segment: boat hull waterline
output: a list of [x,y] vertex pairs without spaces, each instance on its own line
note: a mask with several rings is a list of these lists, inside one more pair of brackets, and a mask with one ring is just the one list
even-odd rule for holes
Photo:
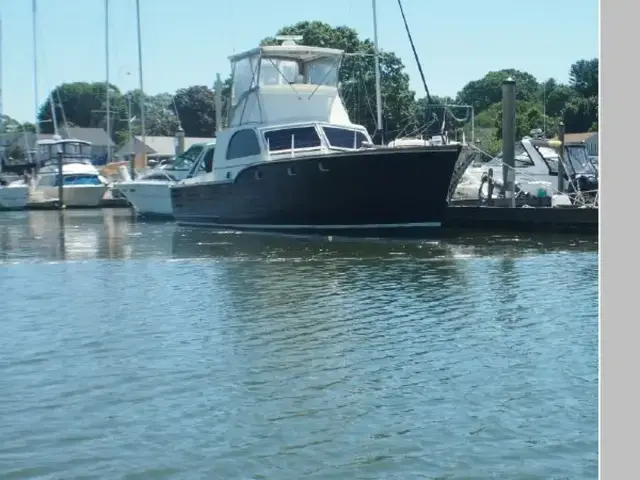
[[0,186],[0,210],[21,210],[26,208],[29,200],[29,187],[25,185],[11,185],[7,186]]
[[170,183],[166,182],[140,180],[136,181],[122,182],[118,184],[118,190],[121,191],[138,214],[142,216],[169,218],[173,218],[173,212],[171,200]]
[[447,193],[451,176],[461,148],[456,146],[417,148],[385,148],[262,162],[247,166],[233,181],[186,184],[177,184],[171,187],[173,215],[179,225],[228,229],[243,231],[265,231],[277,233],[318,234],[349,236],[414,236],[431,232],[441,226],[445,214]]
[[[104,196],[108,189],[107,185],[65,185],[63,188],[64,202],[65,206],[78,208],[85,207],[96,207],[100,205]],[[40,187],[35,190],[41,192],[45,200],[58,200],[58,187]]]

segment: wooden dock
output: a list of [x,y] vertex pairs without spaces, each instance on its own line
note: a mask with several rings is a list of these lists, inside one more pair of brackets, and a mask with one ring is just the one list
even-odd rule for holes
[[518,207],[454,205],[447,207],[443,228],[449,229],[472,229],[496,232],[511,232],[544,233],[542,232],[597,234],[599,229],[599,209],[595,207],[587,207],[583,208],[571,207],[526,206]]

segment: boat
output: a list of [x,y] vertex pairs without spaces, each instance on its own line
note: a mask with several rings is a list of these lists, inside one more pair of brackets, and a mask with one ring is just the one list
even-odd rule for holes
[[428,145],[400,148],[374,145],[365,127],[351,122],[338,91],[338,72],[344,54],[342,50],[301,45],[294,38],[281,36],[282,44],[258,47],[230,57],[232,69],[232,89],[225,129],[218,132],[212,168],[209,173],[184,179],[171,187],[173,213],[178,224],[220,229],[269,231],[279,233],[381,236],[420,234],[440,227],[445,213],[447,191],[455,163],[461,150],[461,145]]
[[[527,136],[516,142],[515,157],[515,172],[516,192],[517,196],[564,198],[563,203],[590,202],[596,198],[599,188],[598,173],[590,158],[585,144],[581,142],[566,143],[562,146],[564,154],[561,158],[559,151],[561,144],[557,141],[531,136]],[[493,175],[492,180],[495,186],[492,193],[493,199],[502,195],[502,152],[485,163],[471,164],[464,174],[458,187],[458,193],[465,196],[480,196],[483,200],[488,197],[488,177],[490,169]],[[559,162],[562,162],[564,173],[563,191],[557,191]]]
[[[161,164],[133,180],[127,180],[116,183],[116,188],[123,194],[138,213],[143,216],[166,217],[173,217],[170,186],[185,178],[190,174],[195,176],[196,172],[191,169],[200,158],[208,157],[211,164],[215,146],[215,141],[209,142],[195,143],[182,154],[175,157],[172,161]],[[203,161],[200,165],[204,165],[208,162]]]
[[[92,143],[76,139],[64,139],[56,136],[52,139],[40,140],[36,142],[39,168],[33,183],[33,189],[38,201],[45,201],[59,200],[59,182],[62,177],[63,199],[64,205],[70,207],[98,207],[109,187],[106,180],[91,162],[91,153]],[[59,169],[59,155],[62,155],[62,173]]]
[[21,210],[27,207],[29,199],[29,187],[27,183],[19,180],[13,180],[13,181],[0,177],[0,211],[5,210]]

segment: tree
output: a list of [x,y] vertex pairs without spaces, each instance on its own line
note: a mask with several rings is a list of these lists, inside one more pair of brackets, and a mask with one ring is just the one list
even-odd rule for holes
[[555,117],[560,117],[568,103],[569,103],[578,96],[577,92],[569,86],[563,84],[559,84],[554,81],[554,85],[550,88],[546,88],[544,103],[546,107],[546,112],[548,116]]
[[[355,30],[346,26],[333,27],[325,23],[317,21],[310,22],[304,21],[291,26],[284,27],[279,30],[278,35],[302,35],[304,45],[340,49],[349,54],[343,60],[339,74],[339,80],[341,84],[341,94],[352,121],[363,125],[371,132],[376,131],[375,88],[374,45],[369,39],[361,40]],[[393,52],[380,52],[381,92],[383,107],[383,127],[387,135],[395,136],[399,132],[416,127],[416,114],[415,93],[409,89],[409,77],[404,71],[404,64]],[[262,45],[270,45],[279,43],[270,36],[262,41]]]
[[[97,127],[106,129],[106,105],[107,95],[105,83],[101,82],[90,83],[86,82],[63,83],[54,88],[40,109],[38,120],[40,124],[40,130],[44,133],[54,133],[54,128],[52,117],[51,99],[55,106],[56,122],[58,126]],[[125,111],[125,107],[122,95],[117,86],[109,84],[110,109],[112,128],[123,115]]]
[[599,83],[598,79],[599,67],[599,60],[595,58],[590,60],[580,60],[571,65],[569,73],[569,85],[581,96],[585,98],[598,97],[598,89]]
[[[529,135],[532,129],[542,129],[545,125],[545,116],[543,115],[542,106],[536,100],[527,102],[518,102],[516,105],[516,140]],[[547,116],[546,119],[546,131],[547,137],[553,137],[557,132],[558,121],[556,118]],[[495,122],[496,134],[496,138],[502,138],[502,109],[497,110]]]
[[142,115],[141,106],[144,103],[145,110],[144,115],[145,131],[146,135],[155,136],[174,136],[179,126],[178,118],[175,112],[174,101],[174,96],[168,93],[163,93],[152,96],[143,93],[138,89],[125,93],[124,98],[127,113],[123,117],[118,130],[118,136],[126,138],[128,127],[130,121],[133,135],[141,135],[141,119]]
[[530,101],[536,98],[538,94],[539,86],[537,79],[532,75],[528,73],[513,69],[504,69],[504,70],[488,72],[483,78],[467,83],[458,94],[458,102],[464,104],[468,104],[473,106],[476,113],[481,112],[491,105],[501,101],[502,97],[502,84],[508,77],[512,77],[516,82],[517,91],[516,96],[517,100],[522,101]]
[[181,89],[177,91],[174,99],[180,122],[186,136],[195,137],[209,137],[213,136],[216,128],[215,121],[215,96],[213,90],[206,86],[193,86]]
[[579,97],[572,100],[566,107],[563,112],[563,120],[565,124],[565,129],[566,133],[580,133],[589,131],[593,131],[592,129],[595,123],[597,129],[598,115],[598,101],[596,97],[584,98]]

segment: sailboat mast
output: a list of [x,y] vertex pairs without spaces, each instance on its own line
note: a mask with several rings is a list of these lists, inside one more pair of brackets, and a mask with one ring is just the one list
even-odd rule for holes
[[140,0],[136,0],[137,33],[138,51],[139,88],[140,90],[140,110],[141,132],[143,153],[142,151],[143,159],[143,165],[146,166],[146,140],[145,117],[145,105],[144,96],[143,77],[142,54],[141,29],[140,6]]
[[382,108],[381,85],[381,77],[379,57],[378,31],[377,20],[377,0],[372,0],[373,25],[375,57],[375,80],[376,100],[377,128],[378,132],[382,132]]
[[40,135],[39,112],[38,87],[38,61],[37,38],[37,0],[32,0],[32,13],[33,57],[33,77],[34,99],[35,122],[36,138],[38,140]]
[[109,31],[109,0],[105,0],[105,62],[106,74],[105,78],[106,102],[106,130],[109,143],[107,147],[107,156],[106,163],[109,163],[111,159],[111,141],[112,137],[111,126],[110,99],[110,78]]

